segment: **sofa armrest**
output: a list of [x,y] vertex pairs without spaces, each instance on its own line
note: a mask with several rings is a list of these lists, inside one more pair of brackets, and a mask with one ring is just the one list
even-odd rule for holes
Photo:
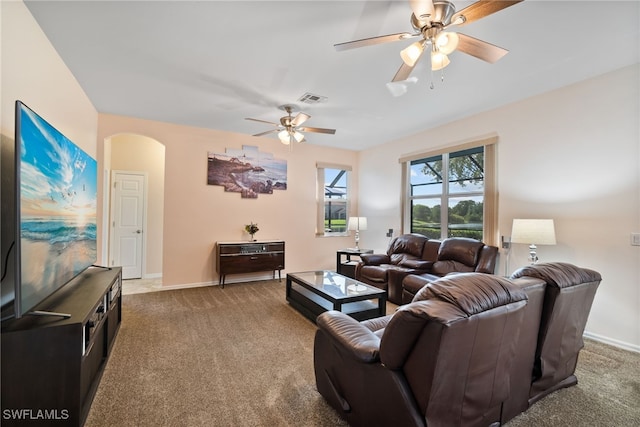
[[414,260],[408,259],[400,262],[400,266],[417,270],[429,271],[434,263],[433,261],[419,260]]
[[319,315],[316,320],[318,328],[334,339],[343,350],[352,355],[355,359],[364,363],[368,363],[379,362],[379,356],[380,338],[369,329],[356,320],[344,313],[338,311],[330,310]]
[[376,265],[387,264],[391,263],[390,257],[386,254],[363,254],[359,256],[364,265]]

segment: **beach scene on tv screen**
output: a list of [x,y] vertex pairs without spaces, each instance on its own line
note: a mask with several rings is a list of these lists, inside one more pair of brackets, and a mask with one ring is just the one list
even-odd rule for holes
[[20,230],[22,295],[23,305],[30,307],[94,263],[97,257],[96,236],[97,162],[31,110],[23,108],[21,112],[20,133]]

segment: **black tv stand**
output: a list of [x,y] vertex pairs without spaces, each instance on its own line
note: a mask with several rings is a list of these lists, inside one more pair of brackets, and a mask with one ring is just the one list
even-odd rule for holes
[[72,314],[65,313],[61,313],[46,311],[31,311],[27,313],[27,315],[40,316],[55,316],[65,318],[70,318]]
[[[47,425],[51,423],[68,426],[82,426],[86,419],[121,323],[121,285],[122,281],[121,266],[108,269],[88,269],[34,308],[30,315],[2,322],[0,375],[2,426]],[[14,419],[12,414],[36,417],[38,411],[59,417],[54,419]],[[69,317],[55,318],[49,315],[68,313]],[[25,409],[33,410],[25,415]]]

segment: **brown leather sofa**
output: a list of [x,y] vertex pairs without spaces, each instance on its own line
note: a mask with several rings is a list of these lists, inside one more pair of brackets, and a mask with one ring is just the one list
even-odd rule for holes
[[471,273],[440,278],[421,290],[413,303],[402,306],[392,315],[360,322],[340,312],[328,311],[318,316],[314,347],[314,365],[317,389],[330,405],[352,426],[485,426],[499,424],[503,403],[509,396],[509,377],[526,304],[526,294],[506,278],[478,273]]
[[486,245],[482,242],[473,239],[463,238],[449,238],[443,240],[438,247],[437,257],[428,271],[423,273],[410,273],[404,276],[400,284],[402,295],[400,303],[406,304],[411,302],[418,291],[428,283],[448,274],[456,272],[476,272],[494,275],[499,248]]
[[[577,384],[575,370],[579,353],[584,344],[582,338],[596,291],[601,281],[601,276],[598,272],[566,263],[557,262],[537,264],[521,268],[511,275],[511,283],[525,292],[529,298],[524,313],[523,323],[520,329],[517,348],[510,375],[510,396],[503,404],[501,420],[505,423],[527,409],[541,398],[561,388],[567,387]],[[424,289],[428,289],[429,280],[425,282],[425,277],[415,276],[406,276],[404,283],[411,281],[422,285]],[[418,295],[425,291],[419,290]]]
[[361,261],[355,266],[355,279],[387,291],[388,300],[396,304],[400,304],[402,297],[402,279],[409,274],[418,274],[428,271],[436,259],[440,242],[436,240],[430,240],[421,234],[405,234],[396,237],[391,241],[386,254],[361,254]]
[[[583,335],[595,295],[601,281],[601,274],[593,270],[579,267],[568,263],[556,262],[536,264],[524,267],[512,274],[512,282],[526,292],[529,298],[516,356],[511,375],[511,396],[504,404],[502,422],[508,421],[547,395],[559,389],[575,385],[578,381],[575,375],[575,370],[580,350],[584,347]],[[539,282],[545,282],[542,292]]]

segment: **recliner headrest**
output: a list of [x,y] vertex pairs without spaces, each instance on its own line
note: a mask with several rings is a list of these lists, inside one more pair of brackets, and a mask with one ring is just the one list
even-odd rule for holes
[[392,254],[403,253],[410,254],[416,257],[420,257],[425,243],[428,239],[427,237],[417,234],[406,234],[397,237],[392,241],[387,252],[390,257]]
[[597,271],[579,267],[569,263],[556,262],[550,263],[541,263],[523,267],[514,272],[510,277],[513,279],[525,276],[537,278],[544,280],[547,284],[561,288],[569,287],[584,283],[597,282],[601,282],[601,275]]
[[438,254],[438,261],[444,261],[449,260],[456,261],[471,267],[475,266],[477,264],[480,250],[484,245],[484,243],[474,239],[457,237],[459,238],[448,238],[443,240],[440,246]]
[[523,290],[513,284],[509,279],[498,276],[481,273],[461,273],[442,277],[422,288],[416,295],[412,302],[436,298],[446,301],[457,307],[469,316],[518,301],[527,300],[527,295]]

